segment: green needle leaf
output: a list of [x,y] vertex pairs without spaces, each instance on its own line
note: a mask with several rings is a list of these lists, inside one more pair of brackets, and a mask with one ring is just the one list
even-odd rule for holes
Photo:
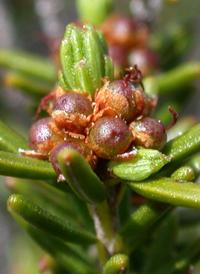
[[59,71],[58,74],[58,79],[61,87],[65,90],[70,89],[70,87],[65,79],[62,71]]
[[170,161],[170,158],[156,150],[150,149],[139,148],[136,155],[132,160],[128,161],[116,162],[118,161],[110,161],[108,165],[108,167],[115,175],[124,180],[139,181],[143,180],[147,178],[151,175],[159,170],[166,164]]
[[104,54],[105,70],[105,75],[110,79],[108,80],[113,81],[114,77],[113,73],[114,69],[114,65],[113,60],[110,56]]
[[36,205],[24,196],[17,194],[13,194],[8,200],[8,208],[15,212],[18,215],[25,220],[34,227],[62,241],[79,244],[88,245],[92,244],[96,242],[96,237],[89,233],[75,226],[70,223],[59,218],[51,214],[40,207]]
[[124,225],[120,227],[119,233],[124,236],[129,237],[134,237],[135,239],[142,234],[146,234],[144,232],[154,223],[166,212],[172,207],[169,205],[153,201],[148,201],[139,207],[130,217]]
[[71,273],[84,274],[86,273],[91,274],[97,274],[97,273],[93,267],[92,267],[84,260],[82,258],[76,251],[69,246],[58,240],[42,232],[36,228],[28,224],[25,220],[15,213],[15,211],[10,207],[9,206],[9,210],[12,215],[19,224],[36,243],[53,257],[58,263],[60,265],[65,269]]
[[67,149],[61,152],[60,152],[58,156],[58,160],[62,173],[66,179],[66,180],[76,194],[84,201],[88,203],[100,203],[104,201],[106,197],[106,189],[104,185],[98,177],[94,172],[83,156],[77,151],[73,149]]
[[94,85],[94,90],[102,86],[102,79],[105,75],[104,59],[103,48],[101,45],[102,40],[100,40],[98,35],[95,30],[91,29],[92,28],[88,28],[83,37],[83,40],[85,56],[87,63],[88,70]]
[[[74,67],[74,62],[72,46],[70,42],[70,38],[64,38],[64,39],[61,44],[60,51],[60,58],[62,69],[63,78],[65,81],[66,82],[65,85],[70,87],[70,89],[75,89],[76,85]],[[63,82],[60,82],[61,86]],[[63,88],[65,87],[63,86],[62,86]]]
[[91,93],[94,89],[94,86],[92,82],[91,81],[89,73],[87,66],[87,61],[85,57],[79,62],[78,62],[74,69],[76,77],[76,82],[77,86],[79,86],[82,91],[86,92],[91,91]]
[[106,264],[103,269],[103,274],[127,274],[130,272],[128,271],[129,265],[129,259],[126,255],[122,254],[117,254],[110,258],[110,259]]
[[172,158],[171,162],[166,166],[166,168],[170,167],[177,163],[179,163],[187,158],[200,151],[200,124],[198,124],[190,129],[180,136],[178,136],[167,143],[163,150],[163,153]]
[[51,163],[33,158],[19,155],[12,153],[0,151],[0,174],[5,176],[9,176],[13,177],[30,179],[43,180],[55,180],[57,179],[57,175],[54,170],[51,164]]
[[24,149],[24,150],[29,149],[29,147],[28,143],[24,138],[19,135],[13,130],[0,120],[0,150],[1,150],[9,152],[18,153],[19,148]]
[[200,209],[200,185],[195,184],[191,182],[181,182],[168,178],[162,178],[156,179],[146,180],[142,182],[130,182],[128,183],[132,190],[145,197],[153,200],[178,206]]
[[4,81],[6,85],[19,89],[25,92],[34,96],[44,96],[48,94],[52,89],[53,85],[47,84],[47,83],[40,80],[37,80],[34,78],[21,73],[15,72],[12,71],[7,73],[4,78]]
[[48,59],[35,55],[25,52],[21,51],[6,49],[0,49],[0,65],[28,75],[42,80],[48,83],[53,84],[56,82],[56,66],[51,62]]
[[66,29],[66,30],[60,49],[60,56],[62,69],[62,73],[59,73],[60,84],[64,90],[67,86],[71,89],[79,89],[85,92],[89,92],[93,97],[95,92],[95,91],[103,85],[102,79],[106,76],[112,80],[114,72],[113,63],[112,59],[107,55],[108,53],[106,41],[101,30],[95,30],[90,24],[86,24],[83,28],[79,28],[72,24],[69,24]]
[[72,29],[70,36],[70,39],[73,52],[74,60],[75,63],[77,63],[84,57],[83,42],[83,34],[79,29],[74,26]]
[[159,94],[171,94],[175,92],[173,91],[180,90],[185,86],[196,80],[196,79],[200,77],[200,63],[196,62],[189,62],[187,63],[179,66],[169,71],[164,73],[158,77]]

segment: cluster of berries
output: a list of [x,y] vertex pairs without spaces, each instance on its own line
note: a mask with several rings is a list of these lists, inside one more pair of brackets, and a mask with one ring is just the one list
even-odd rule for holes
[[141,72],[135,65],[134,68],[129,69],[124,78],[110,82],[108,78],[103,78],[104,84],[95,94],[94,101],[88,93],[77,90],[64,90],[60,87],[49,95],[42,99],[39,109],[46,109],[50,116],[39,120],[32,125],[29,132],[29,142],[31,151],[27,151],[23,153],[25,155],[51,161],[55,170],[59,175],[59,181],[63,180],[58,161],[58,153],[65,149],[70,148],[75,149],[85,157],[93,169],[96,167],[99,158],[119,161],[128,160],[134,157],[137,152],[136,146],[142,146],[148,148],[153,148],[159,150],[165,145],[166,139],[165,129],[162,123],[155,118],[149,116],[156,105],[157,99],[146,94],[141,83]]
[[131,67],[137,64],[142,72],[143,76],[148,75],[155,70],[159,68],[159,57],[156,52],[149,48],[149,40],[151,31],[149,26],[146,22],[136,21],[131,17],[115,14],[110,15],[102,25],[101,28],[105,36],[109,49],[109,56],[111,56],[114,61],[115,65],[115,73],[118,78],[118,71],[122,71],[126,67]]

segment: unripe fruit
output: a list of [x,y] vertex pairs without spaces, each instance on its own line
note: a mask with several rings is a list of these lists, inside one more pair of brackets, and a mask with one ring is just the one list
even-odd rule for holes
[[125,48],[129,48],[135,46],[143,47],[146,46],[148,39],[149,35],[149,31],[147,25],[144,23],[138,22],[134,20],[130,17],[113,14],[115,15],[110,16],[104,23],[102,27],[105,36],[108,43],[108,45],[119,45]]
[[63,129],[77,133],[80,133],[86,125],[87,123],[87,117],[91,114],[93,110],[91,101],[88,98],[81,94],[74,92],[70,92],[63,95],[56,101],[52,116],[58,128]]
[[157,119],[153,117],[146,117],[142,119],[137,121],[132,122],[129,126],[129,128],[131,131],[134,139],[133,144],[136,146],[142,146],[147,148],[151,148],[155,149],[160,150],[163,148],[166,143],[167,137],[163,123],[161,122]]
[[131,143],[132,139],[131,133],[128,127],[124,121],[118,118],[105,116],[106,117],[99,118],[94,124],[90,130],[88,137],[86,138],[86,142],[87,144],[94,152],[98,156],[105,159],[110,159],[126,151]]
[[147,48],[142,48],[144,49],[139,48],[141,49],[134,49],[129,52],[128,59],[128,65],[130,66],[134,66],[136,63],[138,67],[139,67],[141,71],[143,76],[149,75],[159,67],[159,59],[157,54],[153,51]]
[[46,141],[51,139],[53,133],[49,127],[49,124],[51,120],[51,117],[45,117],[47,118],[43,118],[35,122],[31,127],[29,131],[29,145],[30,149],[38,151],[37,150],[39,145],[45,142]]
[[57,145],[51,150],[49,159],[51,162],[55,170],[58,174],[61,174],[61,171],[58,162],[58,153],[68,148],[77,150],[79,153],[83,155],[93,168],[94,168],[95,162],[93,162],[92,153],[90,149],[84,145],[83,141],[74,139],[68,139],[68,140],[61,142]]
[[99,106],[100,110],[106,108],[111,108],[117,111],[120,116],[129,123],[130,122],[139,117],[147,116],[152,111],[156,104],[156,100],[148,96],[141,88],[137,88],[136,85],[124,79],[120,80],[116,80],[112,82],[105,82],[105,85],[97,92],[95,97],[95,101]]

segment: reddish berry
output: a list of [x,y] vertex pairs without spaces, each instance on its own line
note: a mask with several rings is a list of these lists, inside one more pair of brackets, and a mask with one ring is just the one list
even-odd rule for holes
[[74,92],[70,92],[63,95],[56,101],[52,116],[58,128],[68,130],[66,131],[71,131],[75,133],[80,133],[86,125],[87,123],[87,117],[91,114],[93,110],[91,101],[85,96],[81,94]]
[[147,25],[143,23],[137,22],[130,17],[115,14],[115,15],[110,16],[105,22],[102,27],[104,33],[107,41],[109,45],[118,45],[127,48],[134,46],[145,46],[147,43],[149,32]]
[[115,65],[122,67],[126,67],[127,65],[127,51],[123,48],[117,45],[110,45],[109,48],[109,55],[113,60]]
[[133,66],[136,64],[137,64],[141,71],[143,76],[149,75],[151,73],[159,67],[159,59],[157,54],[151,50],[146,48],[142,48],[144,49],[134,49],[130,52],[128,56],[128,60],[129,66]]
[[58,153],[68,148],[77,150],[80,153],[85,157],[92,167],[94,167],[95,162],[96,158],[93,158],[93,156],[91,151],[88,147],[84,145],[83,141],[75,139],[69,139],[62,142],[61,142],[57,145],[51,150],[49,159],[51,162],[55,170],[58,174],[61,174],[61,171],[58,162]]
[[136,85],[125,79],[120,80],[116,80],[112,82],[106,82],[104,86],[96,93],[95,98],[95,102],[99,105],[99,109],[110,108],[116,110],[119,115],[128,122],[130,122],[139,117],[145,116],[150,114],[156,104],[156,100],[148,96],[141,88],[137,88]]
[[126,151],[131,143],[132,139],[131,133],[128,127],[124,121],[118,118],[105,116],[106,117],[99,118],[94,124],[91,128],[88,136],[86,140],[86,142],[91,149],[100,157],[106,159],[110,159]]
[[137,146],[142,146],[147,148],[151,148],[155,149],[160,150],[163,148],[166,143],[167,138],[165,130],[165,128],[162,122],[153,117],[146,117],[142,119],[137,121],[132,122],[129,126],[130,131],[131,130],[133,137],[133,144]]
[[48,140],[50,140],[52,136],[52,132],[50,128],[49,129],[49,124],[51,120],[51,117],[47,117],[39,120],[32,125],[29,131],[29,145],[30,149],[38,151],[37,150],[39,145],[43,143]]

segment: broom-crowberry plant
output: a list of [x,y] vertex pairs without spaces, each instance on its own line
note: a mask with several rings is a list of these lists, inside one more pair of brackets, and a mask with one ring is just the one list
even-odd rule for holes
[[[152,51],[153,58],[147,58],[145,66],[135,63],[133,56],[139,49],[147,53],[151,51],[147,45],[150,29],[147,22],[141,22],[115,14],[109,15],[113,5],[111,0],[94,1],[92,5],[88,6],[89,0],[78,0],[77,4],[81,21],[67,25],[60,47],[60,62],[58,70],[58,82],[55,76],[55,66],[40,59],[34,58],[29,54],[0,49],[0,64],[14,70],[5,77],[9,85],[21,88],[40,98],[33,124],[29,130],[29,141],[25,140],[0,120],[0,175],[9,176],[7,184],[15,192],[8,198],[8,210],[19,224],[27,233],[45,252],[39,262],[40,273],[63,274],[183,274],[195,273],[193,267],[200,258],[199,214],[200,204],[200,186],[196,181],[200,173],[200,159],[198,154],[200,150],[200,124],[194,124],[186,119],[180,120],[174,106],[180,109],[190,90],[190,85],[200,76],[200,62],[190,62],[152,76],[148,75],[158,67],[157,53]],[[195,236],[189,242],[186,224],[192,227]],[[167,141],[168,131],[172,134],[173,138]],[[27,269],[26,274],[34,273],[31,269]]]

